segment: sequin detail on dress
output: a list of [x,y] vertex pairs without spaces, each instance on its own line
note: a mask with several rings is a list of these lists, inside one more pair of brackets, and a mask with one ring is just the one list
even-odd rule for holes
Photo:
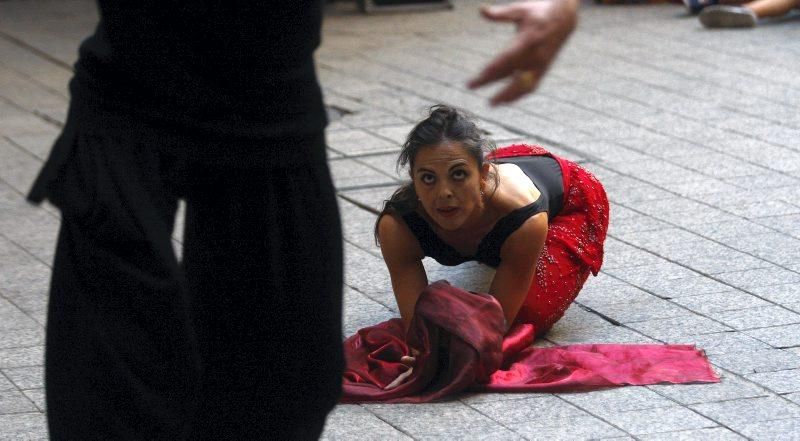
[[565,189],[563,207],[557,216],[551,220],[544,248],[537,262],[534,278],[526,298],[515,320],[515,324],[530,323],[535,326],[537,335],[543,335],[560,319],[574,300],[590,274],[596,275],[599,271],[603,261],[603,248],[609,221],[609,204],[603,185],[589,172],[574,162],[552,155],[540,146],[517,145],[500,148],[491,158],[532,155],[549,155],[555,158],[561,165]]

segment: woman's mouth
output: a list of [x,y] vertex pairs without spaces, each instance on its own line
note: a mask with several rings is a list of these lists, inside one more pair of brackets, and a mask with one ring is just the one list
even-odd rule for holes
[[450,207],[445,207],[437,208],[436,210],[439,215],[443,217],[451,217],[455,215],[458,210],[458,207],[452,206]]

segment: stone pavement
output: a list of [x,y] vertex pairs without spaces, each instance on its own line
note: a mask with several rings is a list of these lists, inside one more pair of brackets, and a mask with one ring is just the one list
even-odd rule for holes
[[[800,439],[800,113],[796,111],[800,96],[800,19],[742,31],[705,31],[677,5],[603,6],[584,4],[579,27],[537,94],[510,106],[490,110],[485,103],[492,90],[467,91],[463,83],[511,37],[511,27],[484,23],[477,17],[475,1],[458,1],[452,11],[361,16],[347,3],[334,4],[328,13],[318,67],[333,121],[328,130],[329,155],[340,199],[346,239],[346,333],[397,315],[385,267],[372,238],[373,211],[403,177],[395,172],[394,159],[403,138],[428,105],[443,102],[470,110],[500,145],[515,141],[537,142],[585,165],[604,182],[613,205],[605,265],[600,275],[589,281],[575,304],[540,345],[586,342],[693,342],[705,349],[722,377],[721,384],[631,387],[589,393],[464,395],[443,403],[423,405],[341,405],[329,416],[325,439],[743,439]],[[36,1],[0,1],[0,439],[46,438],[42,374],[44,310],[59,213],[51,207],[35,208],[22,199],[65,118],[68,80],[77,45],[97,20],[91,0]],[[491,271],[473,264],[444,269],[428,261],[429,276],[479,290],[487,286]]]

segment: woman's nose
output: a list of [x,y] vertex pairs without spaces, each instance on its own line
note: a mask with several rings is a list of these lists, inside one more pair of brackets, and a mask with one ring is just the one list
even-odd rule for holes
[[443,198],[448,199],[453,197],[453,193],[449,186],[443,186],[440,190],[439,196]]

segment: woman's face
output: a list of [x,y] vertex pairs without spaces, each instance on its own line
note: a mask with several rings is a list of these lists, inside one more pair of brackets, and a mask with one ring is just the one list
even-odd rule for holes
[[433,146],[422,147],[416,154],[411,175],[416,192],[425,211],[438,226],[447,231],[456,231],[479,217],[484,207],[481,193],[488,171],[488,163],[484,168],[479,168],[477,160],[471,156],[460,142],[447,142]]

